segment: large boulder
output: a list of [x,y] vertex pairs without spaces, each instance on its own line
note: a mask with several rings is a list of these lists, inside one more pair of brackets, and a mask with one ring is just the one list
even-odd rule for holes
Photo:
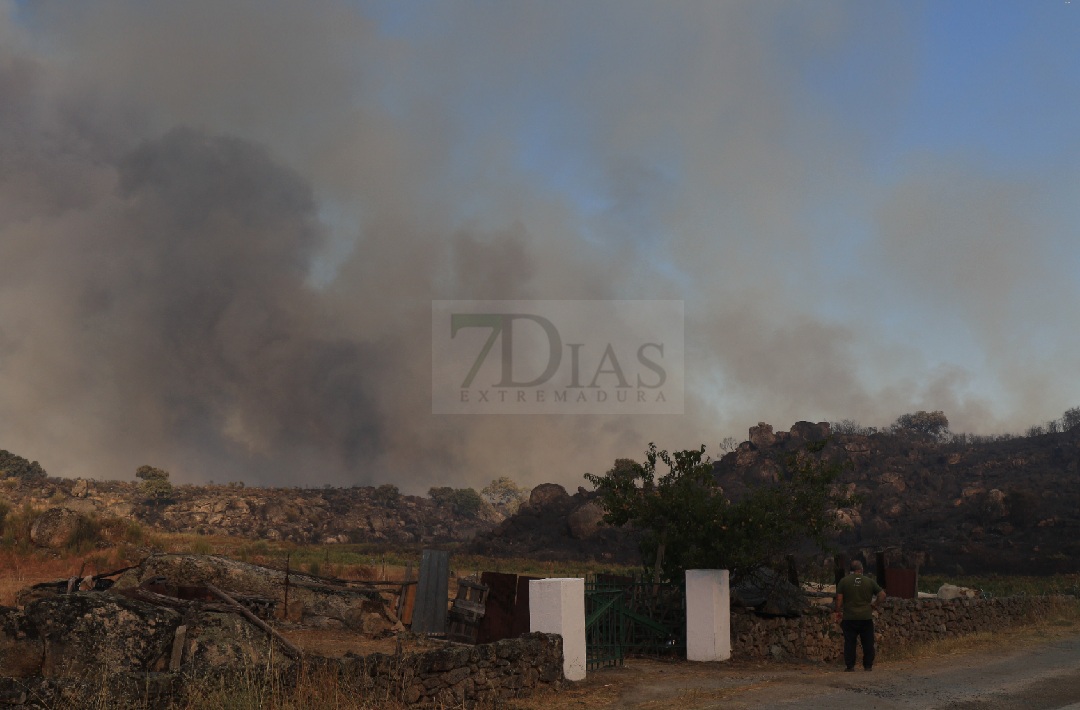
[[554,503],[563,503],[571,497],[563,486],[555,483],[545,483],[537,486],[532,490],[529,500],[529,505],[541,508],[548,506]]
[[940,586],[937,595],[940,599],[949,600],[960,598],[976,598],[980,596],[979,591],[971,588],[962,587],[946,583]]
[[176,611],[110,594],[87,592],[42,598],[28,605],[24,611],[26,642],[40,641],[43,648],[41,675],[46,678],[97,676],[103,673],[141,673],[164,670],[168,662],[177,627],[181,622],[181,615]]
[[36,518],[30,529],[30,538],[32,543],[39,546],[52,549],[59,548],[67,545],[75,533],[79,523],[80,516],[77,512],[64,508],[57,507],[49,509]]
[[756,448],[767,448],[776,443],[776,437],[772,426],[764,422],[759,422],[758,425],[749,429],[749,440]]
[[572,536],[578,540],[584,540],[594,536],[599,530],[603,522],[604,510],[596,501],[589,501],[571,513],[567,519],[568,525]]
[[768,616],[797,616],[808,606],[805,592],[794,585],[782,575],[774,570],[762,567],[744,575],[731,589],[731,601],[734,606],[752,608],[759,613]]
[[790,432],[790,439],[802,442],[817,442],[828,438],[831,433],[831,425],[827,422],[814,423],[806,421],[799,421],[792,425]]
[[86,498],[92,491],[90,483],[87,479],[80,479],[82,478],[76,480],[71,489],[71,496],[78,498]]

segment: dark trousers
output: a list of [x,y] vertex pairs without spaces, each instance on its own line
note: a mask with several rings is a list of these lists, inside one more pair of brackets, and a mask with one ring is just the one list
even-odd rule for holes
[[844,654],[845,664],[848,669],[854,667],[856,659],[856,641],[861,640],[863,652],[863,668],[871,668],[875,658],[874,635],[874,626],[872,620],[843,620],[841,624],[844,637]]

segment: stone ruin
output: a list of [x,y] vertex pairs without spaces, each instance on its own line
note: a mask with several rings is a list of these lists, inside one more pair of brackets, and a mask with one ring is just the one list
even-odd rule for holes
[[[34,585],[19,593],[16,607],[0,607],[0,706],[59,707],[73,704],[109,707],[167,707],[174,702],[198,701],[199,694],[211,687],[251,686],[289,688],[317,672],[359,697],[392,700],[403,705],[472,707],[479,702],[497,702],[544,688],[557,688],[563,683],[561,638],[538,633],[476,646],[443,645],[421,653],[402,653],[403,625],[382,595],[371,585],[289,572],[287,586],[284,572],[214,556],[161,554],[149,557],[139,565],[114,572]],[[324,657],[302,651],[273,627],[353,631],[368,638],[397,636],[397,653]]]
[[284,572],[213,556],[161,554],[151,556],[138,566],[110,573],[35,585],[18,593],[18,608],[0,607],[0,700],[20,701],[20,694],[47,707],[74,698],[111,694],[171,694],[182,677],[213,676],[243,668],[288,669],[303,653],[267,624],[272,621],[297,626],[350,629],[370,637],[386,636],[405,629],[376,589],[362,584],[346,584],[292,572],[286,585]]

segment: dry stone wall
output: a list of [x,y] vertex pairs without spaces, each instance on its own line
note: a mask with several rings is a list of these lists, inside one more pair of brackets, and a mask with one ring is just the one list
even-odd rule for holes
[[472,646],[456,645],[429,652],[403,655],[377,654],[340,660],[341,671],[353,685],[360,685],[366,697],[396,701],[419,707],[472,707],[479,703],[498,703],[509,698],[528,695],[543,689],[555,689],[564,684],[561,637],[553,634],[531,633],[518,638]]
[[[936,599],[909,600],[889,598],[881,605],[874,621],[878,648],[885,651],[915,642],[925,642],[1015,626],[1050,614],[1062,605],[1077,605],[1076,598],[1060,596],[1030,596],[1005,598],[944,600]],[[731,614],[732,658],[743,660],[785,659],[821,662],[839,662],[842,657],[842,633],[830,608],[813,608],[799,618],[762,618],[746,611]]]

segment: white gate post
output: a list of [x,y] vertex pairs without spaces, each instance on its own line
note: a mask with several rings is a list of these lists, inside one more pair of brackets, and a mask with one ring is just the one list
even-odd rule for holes
[[530,631],[558,634],[562,636],[563,652],[563,669],[565,678],[572,681],[583,680],[586,676],[586,656],[584,578],[553,578],[529,581]]
[[722,661],[731,658],[729,570],[686,570],[687,656],[689,661]]

